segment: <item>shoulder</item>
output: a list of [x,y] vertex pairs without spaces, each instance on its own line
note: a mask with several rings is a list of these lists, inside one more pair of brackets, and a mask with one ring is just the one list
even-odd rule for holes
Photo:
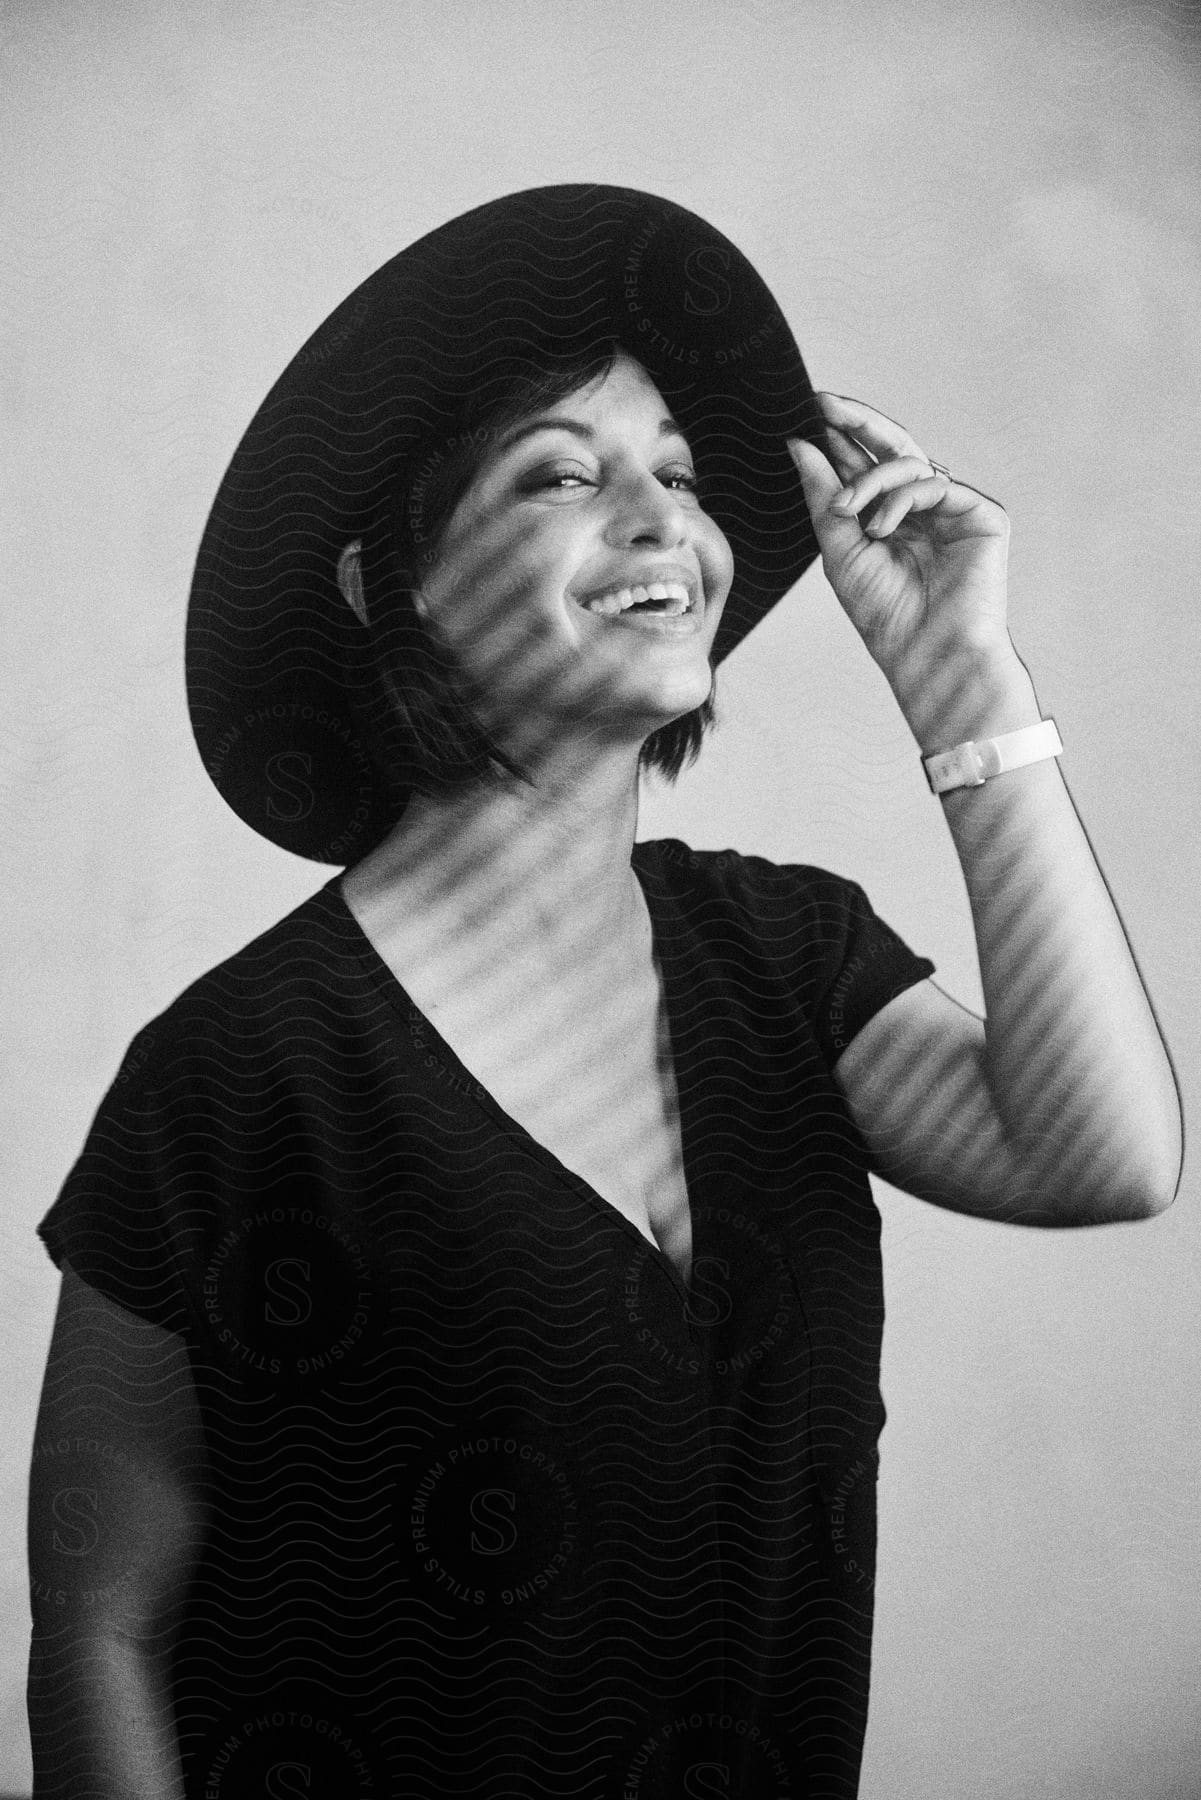
[[680,895],[687,893],[725,900],[760,919],[765,924],[796,919],[802,913],[831,922],[867,901],[862,886],[838,873],[806,862],[778,863],[755,853],[742,852],[732,847],[699,850],[674,837],[643,841],[635,846],[635,861],[655,874],[662,883]]
[[637,846],[637,860],[695,932],[723,953],[778,969],[793,990],[807,995],[816,1009],[826,999],[859,1022],[905,986],[934,972],[933,962],[915,954],[891,926],[876,913],[862,885],[840,873],[804,862],[779,863],[731,848],[697,850],[677,839],[659,839]]
[[206,1070],[227,1082],[240,1063],[258,1065],[272,1041],[282,1046],[296,1040],[298,1019],[304,1019],[304,1036],[310,1040],[323,1017],[330,1017],[329,996],[348,946],[328,883],[282,918],[194,978],[131,1038],[111,1087],[112,1097],[133,1103],[167,1087],[205,1078]]

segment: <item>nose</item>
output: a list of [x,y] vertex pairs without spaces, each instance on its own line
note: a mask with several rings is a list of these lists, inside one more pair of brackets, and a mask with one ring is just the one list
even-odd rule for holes
[[649,470],[630,470],[620,484],[607,535],[614,544],[644,543],[664,547],[673,547],[683,542],[687,533],[687,514],[676,491],[667,487]]

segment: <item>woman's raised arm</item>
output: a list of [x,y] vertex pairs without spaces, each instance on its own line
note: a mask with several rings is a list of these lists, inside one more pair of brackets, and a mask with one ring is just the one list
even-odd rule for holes
[[[970,899],[986,1010],[983,1021],[925,983],[896,999],[865,1026],[838,1061],[838,1077],[881,1174],[906,1190],[956,1210],[1038,1225],[1076,1225],[1140,1219],[1164,1209],[1174,1197],[1182,1160],[1182,1120],[1172,1068],[1119,918],[1055,760],[1044,760],[947,793],[942,800]],[[901,426],[858,401],[822,394],[838,469],[811,443],[791,441],[832,587],[890,684],[923,756],[1038,724],[1040,714],[1033,684],[1008,635],[1006,581],[1009,523],[998,503],[937,470]]]

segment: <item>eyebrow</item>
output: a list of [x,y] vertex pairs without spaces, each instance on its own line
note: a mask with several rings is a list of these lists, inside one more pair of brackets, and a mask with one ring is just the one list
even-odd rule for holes
[[[552,416],[545,416],[529,420],[517,426],[503,436],[497,446],[497,453],[503,453],[525,438],[537,432],[552,429],[564,430],[586,441],[595,441],[596,433],[592,427],[583,422]],[[678,421],[669,415],[660,420],[657,432],[659,438],[678,436],[687,442],[686,434]]]

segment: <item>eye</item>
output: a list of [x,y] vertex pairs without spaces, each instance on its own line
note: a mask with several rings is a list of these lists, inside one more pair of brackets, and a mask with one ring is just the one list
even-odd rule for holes
[[[597,476],[578,464],[557,464],[532,471],[521,483],[522,491],[528,493],[544,491],[569,491],[574,487],[597,486]],[[658,478],[665,486],[694,495],[699,493],[700,482],[696,472],[686,463],[670,465],[658,471]]]
[[576,465],[557,465],[550,468],[537,470],[530,476],[524,485],[526,490],[531,492],[547,489],[561,488],[564,483],[573,483],[587,485],[592,484],[592,478],[587,471]]

